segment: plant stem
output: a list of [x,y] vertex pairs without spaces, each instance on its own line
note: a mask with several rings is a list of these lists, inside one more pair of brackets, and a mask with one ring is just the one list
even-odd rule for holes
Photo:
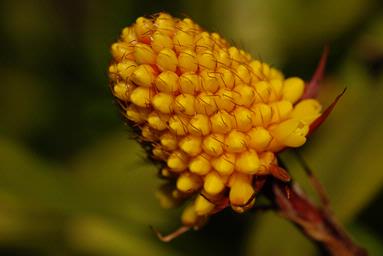
[[367,251],[354,243],[350,237],[336,219],[328,207],[319,207],[313,204],[302,191],[297,184],[285,185],[287,184],[273,183],[273,195],[278,208],[278,212],[287,219],[292,222],[302,230],[307,237],[326,249],[330,255],[339,256],[368,256]]

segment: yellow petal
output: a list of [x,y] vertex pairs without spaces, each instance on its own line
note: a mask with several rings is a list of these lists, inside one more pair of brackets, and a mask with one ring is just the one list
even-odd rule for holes
[[285,80],[283,86],[282,95],[282,99],[287,100],[294,104],[297,101],[301,98],[304,90],[304,81],[301,79],[297,77],[292,77]]
[[304,122],[300,120],[296,119],[289,119],[275,126],[270,129],[273,138],[274,138],[279,142],[287,146],[292,147],[298,147],[302,145],[306,142],[306,136],[309,130],[309,129],[308,125]]
[[257,127],[252,129],[248,132],[249,138],[250,136],[249,142],[249,146],[254,149],[258,152],[260,152],[266,149],[270,142],[272,138],[271,135],[268,130],[262,127]]
[[320,103],[316,100],[314,99],[305,99],[296,104],[293,111],[292,110],[291,116],[292,118],[299,119],[307,123],[308,124],[310,124],[316,119],[320,116],[320,114],[322,107]]
[[178,151],[174,151],[169,157],[167,161],[167,164],[170,169],[175,172],[179,172],[183,171],[187,168],[188,164],[188,159],[184,152]]
[[206,175],[211,170],[210,157],[205,154],[201,154],[191,160],[189,164],[189,168],[191,172],[200,175]]
[[202,183],[200,176],[190,173],[186,172],[180,175],[177,180],[177,189],[183,192],[188,193],[195,191],[196,191],[201,187]]
[[222,175],[229,175],[234,172],[235,162],[235,156],[234,154],[226,153],[214,159],[211,162],[212,165],[216,171]]
[[208,194],[212,195],[216,195],[223,191],[225,187],[225,184],[223,180],[218,173],[213,171],[206,175],[204,179],[204,189]]
[[169,71],[175,72],[178,64],[178,60],[176,55],[174,51],[168,48],[164,48],[159,52],[157,56],[156,63],[160,70],[164,71],[168,70]]
[[189,226],[193,226],[197,223],[198,217],[198,216],[195,210],[195,206],[194,203],[192,203],[185,207],[185,208],[182,213],[181,220],[184,225]]
[[195,210],[197,214],[198,215],[202,216],[203,215],[207,215],[214,210],[215,206],[214,204],[210,202],[202,196],[200,195],[198,195],[195,202]]
[[255,192],[251,184],[251,178],[247,175],[239,173],[236,173],[231,177],[230,182],[231,184],[229,196],[230,203],[235,206],[241,206],[245,205]]
[[185,137],[180,141],[179,145],[182,150],[189,155],[194,156],[198,155],[201,151],[202,150],[201,145],[202,141],[201,137],[197,136],[190,135]]
[[131,74],[131,81],[132,81],[137,85],[145,87],[151,87],[154,80],[154,72],[150,65],[145,64],[138,66]]
[[260,166],[260,163],[257,152],[254,150],[249,150],[239,154],[236,159],[235,166],[237,171],[242,172],[248,174],[253,174],[257,173]]

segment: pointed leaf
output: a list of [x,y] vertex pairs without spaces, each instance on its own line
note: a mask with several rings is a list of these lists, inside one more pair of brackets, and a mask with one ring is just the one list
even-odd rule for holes
[[305,91],[302,97],[302,99],[312,98],[316,98],[318,93],[319,87],[319,82],[322,80],[328,56],[329,51],[329,47],[325,46],[322,53],[321,58],[316,69],[314,74],[311,80],[307,86],[306,85]]

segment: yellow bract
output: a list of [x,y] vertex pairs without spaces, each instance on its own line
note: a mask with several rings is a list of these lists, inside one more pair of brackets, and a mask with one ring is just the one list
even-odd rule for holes
[[[135,84],[144,87],[151,87],[154,80],[153,70],[151,67],[151,66],[143,64],[134,69],[135,70],[131,73],[130,80]],[[132,66],[128,67],[125,68],[130,69],[131,69]],[[126,70],[123,71],[126,72]]]
[[186,172],[187,173],[183,173],[178,177],[177,182],[177,189],[178,189],[182,192],[189,193],[195,191],[199,189],[201,185],[201,179],[199,176],[192,173]]
[[213,210],[214,210],[215,205],[211,202],[207,200],[207,199],[200,195],[198,195],[196,200],[195,203],[195,210],[198,216],[199,215],[207,215]]
[[194,156],[198,155],[201,151],[201,144],[202,142],[201,137],[197,136],[190,135],[185,137],[180,141],[179,146],[183,151],[192,156]]
[[212,160],[212,164],[215,170],[221,174],[224,175],[229,175],[233,173],[235,165],[235,155],[230,153],[224,153],[224,154]]
[[204,189],[208,194],[212,195],[216,195],[223,191],[225,187],[225,184],[223,178],[221,178],[219,174],[215,172],[210,172],[209,174],[205,176]]
[[201,154],[191,160],[189,164],[189,170],[194,173],[202,176],[206,174],[211,170],[211,166],[209,161],[209,157],[205,154]]
[[248,202],[254,194],[255,192],[253,187],[252,186],[251,181],[252,183],[252,178],[248,175],[240,173],[237,173],[233,174],[230,180],[230,191],[229,198],[231,203],[235,210],[240,211],[241,207],[246,207]]
[[151,18],[138,18],[132,26],[123,29],[120,40],[111,46],[113,60],[108,70],[112,91],[124,111],[124,115],[139,128],[141,139],[152,149],[152,157],[162,163],[161,175],[177,179],[174,197],[195,195],[195,201],[186,208],[181,218],[185,225],[194,226],[201,216],[212,214],[217,207],[216,202],[229,202],[234,210],[242,212],[253,205],[255,191],[253,182],[257,177],[270,174],[270,166],[277,163],[275,154],[286,147],[299,147],[305,143],[310,124],[321,115],[321,104],[315,99],[301,99],[305,85],[302,79],[295,77],[285,79],[280,71],[258,60],[253,60],[249,54],[242,50],[232,46],[217,33],[208,33],[190,19],[177,19],[165,13],[161,13]]

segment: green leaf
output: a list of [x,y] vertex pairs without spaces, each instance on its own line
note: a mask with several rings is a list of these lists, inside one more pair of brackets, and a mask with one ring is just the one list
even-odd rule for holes
[[[34,222],[27,218],[22,218],[23,214],[30,214],[37,211],[46,217],[38,222],[44,226],[66,230],[68,236],[64,238],[75,250],[86,251],[92,253],[110,255],[182,255],[159,241],[149,229],[149,225],[162,226],[167,222],[169,227],[174,228],[170,223],[174,218],[164,216],[169,213],[162,209],[156,201],[154,195],[156,179],[154,169],[150,164],[145,171],[145,165],[137,154],[141,150],[134,142],[127,140],[125,136],[118,134],[107,139],[96,146],[97,150],[90,150],[90,154],[84,153],[84,158],[79,158],[73,165],[74,169],[65,171],[43,161],[15,143],[4,139],[0,139],[0,159],[2,163],[0,173],[0,192],[8,194],[16,201],[24,205],[20,218],[13,217],[7,222],[3,222],[3,227],[9,227],[4,237],[12,240],[11,234],[16,234],[13,240],[31,234],[29,240],[35,240],[35,234],[42,233],[32,227]],[[140,167],[129,172],[129,166],[134,167],[135,160]],[[9,217],[9,210],[2,212],[0,208],[0,215]],[[80,168],[91,167],[86,170],[77,170]],[[63,216],[57,219],[56,215]],[[44,244],[40,245],[45,248]]]
[[277,214],[273,212],[269,212],[265,213],[259,213],[256,217],[251,230],[252,230],[247,238],[245,251],[247,256],[260,255],[280,255],[287,256],[304,255],[306,256],[315,255],[315,247],[297,228]]
[[383,246],[381,237],[380,237],[364,226],[359,223],[354,223],[348,227],[355,240],[365,249],[368,251],[369,255],[380,255],[383,251]]

